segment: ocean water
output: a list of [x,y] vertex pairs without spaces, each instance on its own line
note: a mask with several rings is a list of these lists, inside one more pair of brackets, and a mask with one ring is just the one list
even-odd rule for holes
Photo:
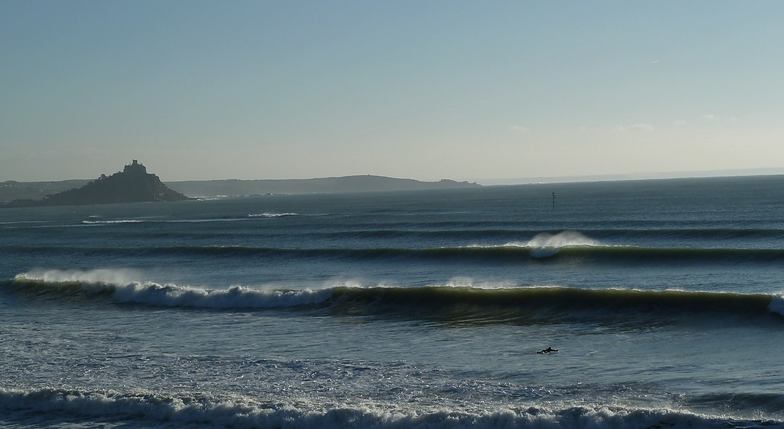
[[[74,428],[222,427],[241,428],[663,428],[784,427],[784,177],[758,177],[496,187],[484,189],[348,195],[273,196],[236,200],[0,210],[0,426]],[[558,348],[558,353],[537,354],[546,347]]]

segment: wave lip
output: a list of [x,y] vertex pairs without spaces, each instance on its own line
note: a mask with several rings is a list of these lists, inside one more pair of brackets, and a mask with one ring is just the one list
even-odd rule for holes
[[[161,307],[178,307],[216,309],[259,309],[292,307],[318,304],[328,299],[330,295],[329,289],[317,290],[308,289],[290,290],[279,289],[275,290],[254,289],[236,285],[226,289],[208,289],[150,282],[123,281],[120,276],[112,280],[99,272],[61,271],[53,270],[41,273],[25,273],[15,276],[13,283],[24,288],[46,292],[78,294],[90,296],[110,296],[115,303],[138,304]],[[111,273],[113,270],[103,270]]]
[[536,405],[528,406],[507,406],[481,410],[417,408],[370,403],[357,403],[326,407],[308,403],[288,404],[277,401],[262,402],[244,397],[216,397],[208,395],[165,395],[147,392],[123,393],[112,391],[67,390],[63,389],[13,390],[0,388],[0,409],[8,420],[43,419],[49,422],[76,420],[90,422],[110,421],[141,425],[160,424],[176,426],[252,428],[271,427],[394,429],[512,428],[573,428],[664,427],[706,429],[732,427],[763,428],[784,423],[770,420],[743,420],[730,417],[705,415],[663,408],[633,408],[618,406],[577,406],[555,409]]

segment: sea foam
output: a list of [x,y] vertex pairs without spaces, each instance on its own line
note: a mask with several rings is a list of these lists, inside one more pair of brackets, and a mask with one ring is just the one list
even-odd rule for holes
[[680,410],[633,408],[617,406],[575,406],[556,409],[540,406],[502,407],[484,410],[442,409],[431,407],[418,408],[371,403],[358,403],[323,406],[301,401],[290,404],[280,400],[263,402],[245,397],[220,397],[209,395],[166,395],[149,392],[120,393],[113,391],[97,391],[60,389],[14,390],[0,388],[0,408],[6,420],[23,422],[33,416],[40,422],[76,421],[89,422],[113,421],[127,423],[127,427],[169,426],[253,428],[295,428],[430,429],[503,428],[516,429],[539,428],[621,428],[630,427],[649,428],[658,427],[698,429],[736,427],[780,427],[783,422],[734,419],[730,417],[702,415]]
[[271,218],[286,217],[293,216],[297,216],[299,213],[289,212],[264,212],[260,213],[252,213],[248,214],[248,217]]

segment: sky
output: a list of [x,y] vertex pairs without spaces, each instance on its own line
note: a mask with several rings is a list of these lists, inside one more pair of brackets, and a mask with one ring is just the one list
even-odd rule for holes
[[50,180],[93,177],[118,170],[135,158],[166,180],[294,178],[371,174],[422,179],[497,180],[532,177],[619,175],[717,170],[784,169],[784,1],[463,1],[457,0],[267,1],[135,0],[87,1],[1,0],[0,5],[0,180]]

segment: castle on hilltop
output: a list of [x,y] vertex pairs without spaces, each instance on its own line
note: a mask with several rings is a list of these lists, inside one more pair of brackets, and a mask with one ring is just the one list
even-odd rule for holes
[[138,161],[134,159],[131,164],[125,165],[124,168],[123,173],[130,174],[147,174],[146,167],[142,164],[138,163]]

